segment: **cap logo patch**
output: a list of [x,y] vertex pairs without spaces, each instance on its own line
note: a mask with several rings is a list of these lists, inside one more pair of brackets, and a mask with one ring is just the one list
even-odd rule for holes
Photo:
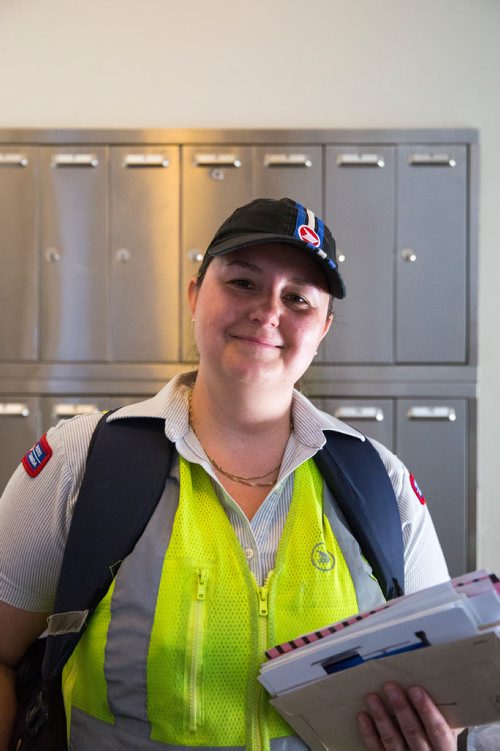
[[299,226],[297,231],[299,236],[302,241],[317,248],[319,247],[321,242],[319,237],[315,230],[308,226],[304,224]]
[[413,475],[414,474],[410,474],[410,483],[415,494],[422,505],[426,505],[426,500],[422,492]]
[[35,477],[40,473],[51,457],[53,452],[48,442],[45,433],[38,442],[27,453],[22,459],[22,463],[26,471],[31,477]]

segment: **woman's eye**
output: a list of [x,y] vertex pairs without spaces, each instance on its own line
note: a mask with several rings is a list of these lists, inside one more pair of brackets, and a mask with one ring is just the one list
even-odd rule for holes
[[302,296],[298,294],[291,293],[287,295],[287,299],[290,303],[299,307],[309,307],[310,304],[307,299]]
[[237,279],[233,279],[229,280],[229,284],[243,289],[249,289],[252,287],[252,283],[250,280],[242,278],[235,278]]

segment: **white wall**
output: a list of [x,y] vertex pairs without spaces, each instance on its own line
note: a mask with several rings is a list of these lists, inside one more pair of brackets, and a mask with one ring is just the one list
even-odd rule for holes
[[500,419],[500,344],[500,296],[497,292],[500,273],[500,207],[498,186],[500,178],[500,1],[494,0],[312,0],[308,3],[291,0],[182,0],[177,3],[161,0],[0,0],[0,127],[423,127],[478,127],[481,146],[480,227],[479,562],[500,572],[500,505],[497,501],[500,478],[498,426]]

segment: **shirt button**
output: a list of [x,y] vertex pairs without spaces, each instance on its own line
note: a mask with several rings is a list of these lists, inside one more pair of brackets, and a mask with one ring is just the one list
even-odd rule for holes
[[246,548],[244,552],[247,559],[248,560],[252,559],[254,555],[254,550],[251,548]]

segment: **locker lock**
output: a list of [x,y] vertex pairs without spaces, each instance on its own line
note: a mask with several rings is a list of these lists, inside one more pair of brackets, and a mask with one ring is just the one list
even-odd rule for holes
[[410,248],[406,248],[401,251],[401,256],[405,262],[416,262],[417,258],[417,257],[414,251]]
[[131,253],[128,249],[124,248],[121,248],[116,251],[115,256],[117,262],[122,263],[126,263],[130,261],[131,257]]
[[209,174],[211,179],[217,181],[223,181],[225,178],[225,170],[219,167],[215,168],[211,169]]
[[59,262],[61,259],[61,254],[57,249],[53,247],[50,247],[46,249],[45,253],[45,257],[48,262],[55,263]]
[[195,248],[189,250],[187,254],[188,260],[193,263],[201,263],[203,259],[203,253],[199,250]]

